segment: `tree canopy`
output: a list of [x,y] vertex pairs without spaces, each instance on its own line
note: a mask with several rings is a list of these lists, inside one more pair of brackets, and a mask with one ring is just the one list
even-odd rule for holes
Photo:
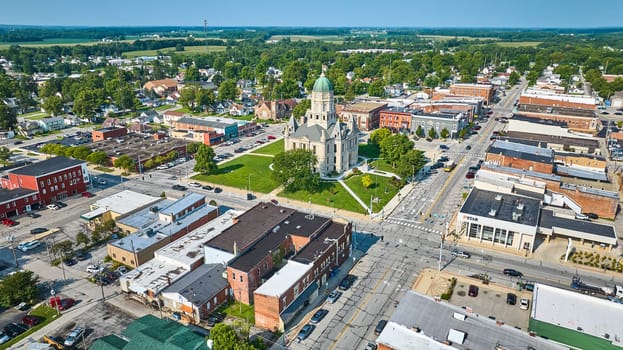
[[279,183],[283,183],[285,191],[294,192],[298,190],[305,190],[312,192],[317,191],[320,181],[319,175],[312,170],[317,164],[316,156],[309,150],[298,149],[280,153],[275,156],[273,162],[273,178]]
[[203,174],[212,174],[217,170],[218,166],[214,160],[215,154],[214,150],[208,146],[203,144],[199,144],[197,150],[195,154],[195,159],[196,163],[193,171],[200,172]]
[[414,144],[406,135],[402,134],[393,134],[383,139],[380,144],[381,156],[383,158],[390,164],[391,164],[394,169],[401,157],[409,151],[413,149]]
[[37,279],[33,272],[25,270],[27,271],[18,271],[11,275],[6,276],[0,283],[0,304],[4,307],[10,307],[22,302],[31,302],[37,299],[38,294],[37,291]]

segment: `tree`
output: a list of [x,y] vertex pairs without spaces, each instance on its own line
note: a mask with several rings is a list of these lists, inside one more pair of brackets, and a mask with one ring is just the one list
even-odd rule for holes
[[279,183],[283,184],[286,191],[293,192],[300,190],[305,190],[312,192],[317,191],[320,181],[319,175],[313,171],[317,163],[316,156],[310,150],[296,149],[277,154],[273,160],[273,179]]
[[150,169],[154,167],[155,165],[153,160],[151,159],[149,159],[143,163],[142,166],[145,169]]
[[448,137],[450,133],[449,132],[446,128],[443,128],[440,132],[440,137],[444,139]]
[[250,350],[263,349],[262,344],[253,344],[248,341],[248,326],[242,326],[244,325],[234,323],[233,326],[223,323],[219,323],[210,331],[210,337],[213,341],[213,349],[224,350]]
[[368,174],[366,174],[361,178],[362,184],[365,188],[369,188],[372,185],[373,181],[372,177]]
[[134,169],[135,165],[134,161],[130,156],[126,155],[121,155],[119,158],[115,159],[114,163],[113,164],[114,167],[123,169],[125,172],[129,172],[130,170]]
[[437,137],[437,133],[435,129],[432,126],[430,130],[429,129],[428,135],[431,139],[435,139]]
[[309,99],[304,99],[295,106],[292,111],[292,115],[296,118],[298,118],[304,115],[307,111],[307,110],[311,108],[311,100]]
[[37,285],[38,280],[32,271],[25,270],[27,271],[18,271],[12,274],[6,276],[0,284],[0,305],[6,307],[10,307],[21,302],[31,302],[37,299],[38,294]]
[[385,140],[388,137],[392,135],[392,131],[387,128],[381,128],[374,131],[370,134],[370,142],[375,145],[380,145],[384,139]]
[[384,94],[384,90],[385,84],[384,80],[381,79],[373,81],[369,86],[368,89],[368,94],[371,96],[382,97]]
[[91,233],[91,241],[95,243],[100,242],[102,238],[100,230],[96,230],[94,229]]
[[54,95],[51,96],[46,98],[45,99],[42,104],[42,108],[48,113],[49,113],[54,116],[58,115],[62,113],[63,103],[62,98],[58,96]]
[[416,135],[421,138],[425,136],[425,132],[423,127],[420,125],[419,124],[416,130]]
[[[86,159],[89,162],[100,166],[104,164],[104,163],[108,157],[105,151],[96,151],[89,154]],[[46,146],[45,144],[42,148]]]
[[76,245],[80,245],[81,244],[85,246],[86,247],[90,242],[90,240],[88,236],[83,232],[79,232],[76,236]]
[[95,110],[102,102],[99,96],[98,92],[90,89],[85,89],[79,91],[76,96],[74,101],[73,110],[77,115],[84,117],[91,116]]
[[401,157],[396,168],[396,174],[403,178],[411,176],[418,173],[421,168],[426,164],[426,159],[423,151],[413,149],[410,150]]
[[190,142],[186,147],[187,151],[189,154],[193,154],[197,152],[199,147],[202,143],[196,142]]
[[460,139],[464,139],[466,135],[468,130],[466,129],[468,128],[461,128],[463,129],[459,130],[458,136]]
[[73,244],[73,242],[69,240],[64,240],[53,245],[51,249],[52,254],[56,256],[57,254],[62,260],[67,254],[72,252]]
[[5,130],[13,129],[14,130],[17,123],[16,115],[14,110],[5,104],[0,102],[0,129]]
[[300,89],[297,82],[293,80],[284,80],[274,88],[274,95],[281,99],[289,98],[300,97]]
[[223,81],[219,87],[218,92],[218,96],[219,100],[235,100],[238,95],[238,89],[236,85],[236,81],[232,79],[228,79],[228,80]]
[[7,164],[9,159],[10,159],[11,153],[10,149],[7,147],[4,146],[0,147],[0,161],[5,165]]
[[393,134],[383,140],[380,145],[381,155],[388,163],[392,165],[392,168],[396,168],[397,163],[401,157],[409,151],[413,149],[413,142],[409,140],[407,136],[403,134]]
[[184,81],[190,82],[191,81],[198,81],[200,80],[200,76],[199,71],[197,67],[193,65],[187,68],[184,78]]
[[73,146],[73,150],[72,154],[73,158],[75,158],[81,160],[87,160],[87,159],[91,153],[91,149],[89,147],[82,145],[74,147]]
[[204,144],[200,144],[195,155],[195,159],[196,163],[193,170],[197,172],[208,175],[213,173],[219,168],[214,160],[215,154],[214,150],[210,147]]
[[133,90],[130,86],[126,86],[117,90],[113,93],[113,97],[118,107],[122,109],[127,109],[134,110],[136,105],[138,104],[138,99],[137,99]]
[[510,73],[508,83],[511,85],[515,85],[519,81],[521,77],[520,74],[515,71],[514,71]]

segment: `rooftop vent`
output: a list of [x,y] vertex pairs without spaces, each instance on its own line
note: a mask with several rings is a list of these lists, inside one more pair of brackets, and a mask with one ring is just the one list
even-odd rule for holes
[[521,211],[524,209],[524,204],[523,202],[519,202],[517,206],[517,208],[520,212]]
[[301,225],[297,225],[296,228],[296,229],[300,229],[301,227]]
[[290,223],[287,219],[285,222],[284,220],[284,224],[288,225]]
[[494,217],[496,216],[497,210],[493,208],[489,211],[488,215]]
[[498,193],[495,197],[496,202],[497,201],[501,201],[502,200],[502,196],[499,194]]
[[277,232],[280,230],[280,226],[278,225],[275,227],[274,227],[272,231],[276,233]]
[[284,209],[280,209],[280,213],[283,213],[281,214],[285,213],[285,210]]
[[512,213],[512,220],[515,221],[519,221],[519,220],[521,217],[521,213],[513,212]]

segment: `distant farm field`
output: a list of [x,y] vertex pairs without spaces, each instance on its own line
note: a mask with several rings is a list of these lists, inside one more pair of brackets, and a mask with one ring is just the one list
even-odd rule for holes
[[80,44],[85,45],[92,45],[97,44],[102,42],[91,39],[84,39],[58,38],[56,39],[46,39],[42,41],[26,42],[0,42],[0,49],[8,48],[12,45],[36,47],[61,46],[71,46]]
[[283,39],[288,38],[292,41],[315,41],[317,40],[330,42],[339,43],[343,42],[343,37],[336,35],[273,35],[268,41],[278,41]]
[[493,37],[480,37],[460,36],[456,36],[434,35],[419,35],[420,38],[436,40],[441,41],[445,41],[454,39],[461,40],[500,40],[499,38]]
[[494,44],[497,45],[505,47],[535,47],[542,43],[543,42],[533,41],[520,41],[516,42],[498,42]]
[[151,50],[129,51],[123,53],[123,56],[127,58],[132,58],[144,56],[155,56],[159,52],[166,55],[167,54],[175,53],[176,54],[190,54],[203,53],[225,51],[226,46],[216,46],[211,45],[207,46],[185,46],[183,51],[175,51],[175,47],[170,47],[164,48],[157,50]]

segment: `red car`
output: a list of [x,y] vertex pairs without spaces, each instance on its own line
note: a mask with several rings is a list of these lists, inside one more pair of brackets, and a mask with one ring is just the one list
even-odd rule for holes
[[475,176],[475,174],[471,172],[468,172],[465,176],[466,179],[473,179]]
[[86,197],[89,198],[94,196],[95,195],[89,192],[84,192],[80,195],[82,195],[82,197]]
[[274,140],[277,138],[275,136],[271,135],[270,135],[266,138],[269,140]]
[[15,226],[17,223],[11,219],[5,218],[6,219],[2,219],[2,224],[3,224],[10,227],[13,226]]
[[30,328],[34,327],[35,326],[40,323],[40,319],[38,317],[30,315],[28,315],[22,318],[22,323]]
[[66,299],[62,299],[58,307],[58,309],[62,311],[71,308],[74,304],[75,306],[75,300],[72,298],[64,298]]

